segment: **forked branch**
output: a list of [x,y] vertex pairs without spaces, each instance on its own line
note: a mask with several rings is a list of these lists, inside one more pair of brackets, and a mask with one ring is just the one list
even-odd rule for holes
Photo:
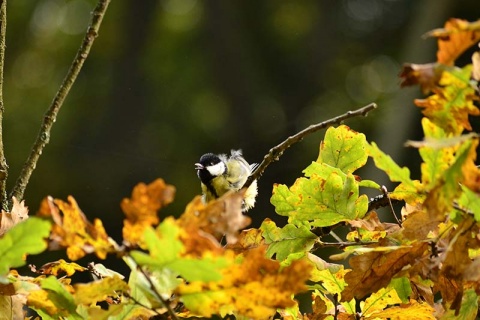
[[91,21],[80,47],[63,81],[50,106],[46,112],[39,132],[35,142],[18,178],[10,195],[11,199],[14,195],[19,201],[23,199],[24,192],[33,171],[43,150],[48,143],[50,138],[50,132],[57,115],[89,54],[90,50],[97,35],[104,16],[110,2],[110,0],[100,0],[92,13]]
[[317,124],[312,125],[294,135],[289,137],[284,141],[278,145],[269,150],[268,154],[265,155],[263,160],[245,183],[244,188],[248,188],[254,180],[259,179],[265,170],[272,162],[277,161],[287,148],[300,141],[306,136],[310,134],[335,124],[338,124],[347,119],[359,116],[366,116],[371,111],[377,108],[376,103],[371,103],[363,107],[353,111],[349,111],[336,117]]

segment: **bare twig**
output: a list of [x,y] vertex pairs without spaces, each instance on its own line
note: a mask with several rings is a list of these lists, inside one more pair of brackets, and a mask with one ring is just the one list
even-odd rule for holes
[[9,197],[15,196],[19,201],[23,199],[23,196],[31,175],[35,168],[39,158],[44,148],[49,142],[51,129],[59,111],[63,103],[75,81],[89,53],[94,41],[97,36],[102,21],[109,4],[111,0],[100,0],[92,13],[91,21],[80,47],[73,61],[67,74],[62,83],[49,108],[46,112],[38,135],[34,144],[11,193]]
[[8,171],[8,166],[6,160],[4,151],[3,138],[3,116],[4,112],[3,89],[4,64],[5,60],[6,36],[6,0],[0,0],[0,198],[1,206],[3,210],[8,211],[8,202],[7,195],[6,186]]
[[272,162],[277,161],[287,148],[300,141],[306,136],[312,133],[328,127],[332,125],[340,123],[347,119],[359,116],[365,116],[378,106],[374,103],[368,105],[353,111],[348,111],[348,112],[336,117],[317,124],[312,125],[294,135],[289,137],[284,141],[278,145],[269,150],[268,154],[264,156],[262,163],[260,164],[245,183],[244,188],[248,188],[254,180],[259,179],[265,170]]

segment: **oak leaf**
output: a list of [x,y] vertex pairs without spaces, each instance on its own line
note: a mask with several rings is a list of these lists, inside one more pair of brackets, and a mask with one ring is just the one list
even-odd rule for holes
[[[369,252],[352,257],[349,261],[352,271],[345,275],[345,279],[348,285],[342,293],[342,301],[349,301],[353,298],[361,299],[368,294],[374,292],[387,285],[396,274],[406,266],[413,263],[417,258],[422,256],[428,247],[427,243],[417,242],[408,247],[401,247],[396,250],[386,251],[388,252],[376,251]],[[383,239],[380,244],[385,246],[388,240]]]
[[434,94],[425,99],[416,99],[415,104],[419,107],[423,108],[422,113],[447,133],[457,135],[461,134],[464,129],[469,130],[473,130],[469,121],[469,115],[480,115],[479,109],[474,105],[474,101],[478,99],[475,94],[475,90],[470,82],[470,78],[472,70],[471,64],[462,69],[456,68],[443,72],[440,81],[440,86],[433,90]]
[[451,18],[445,24],[444,29],[436,29],[429,32],[425,36],[435,37],[438,38],[437,62],[447,65],[453,65],[456,59],[466,50],[475,44],[480,40],[480,20],[474,22],[470,22],[461,19]]
[[86,271],[87,269],[75,263],[71,262],[67,262],[63,259],[52,262],[47,263],[37,269],[34,265],[30,265],[31,271],[38,274],[47,275],[52,275],[57,276],[60,274],[66,274],[67,276],[71,276],[77,271]]
[[54,223],[50,237],[51,242],[51,246],[59,246],[65,248],[68,257],[72,260],[77,260],[90,253],[95,253],[100,259],[105,259],[108,253],[115,252],[114,243],[112,239],[108,237],[101,220],[95,218],[93,223],[89,222],[73,197],[69,196],[67,202],[49,197],[45,198],[42,202],[39,211],[37,215],[44,217],[51,217]]
[[374,314],[370,317],[365,317],[365,320],[374,319],[387,319],[398,320],[407,319],[430,320],[434,320],[436,319],[434,315],[435,310],[427,303],[421,303],[415,300],[411,300],[408,304],[401,304],[398,306],[393,306],[386,309],[378,312]]
[[12,197],[13,203],[11,212],[6,212],[2,211],[0,214],[0,237],[7,232],[7,231],[20,222],[28,218],[28,207],[24,206],[24,201],[19,202],[15,197]]
[[200,196],[195,197],[192,202],[188,204],[186,210],[177,221],[178,225],[189,232],[195,233],[195,230],[201,230],[212,236],[218,240],[225,236],[228,244],[234,244],[238,239],[239,231],[243,229],[250,224],[251,220],[248,216],[243,215],[241,209],[244,190],[237,192],[230,192],[217,199],[206,204],[204,204]]
[[139,183],[134,187],[130,198],[124,198],[121,203],[121,208],[127,218],[124,221],[123,234],[123,238],[125,242],[131,245],[138,245],[143,235],[144,230],[151,226],[157,225],[160,221],[156,212],[173,201],[175,193],[175,187],[165,183],[163,179],[157,179],[148,185],[144,183]]
[[208,318],[213,314],[235,314],[256,319],[266,319],[274,315],[277,308],[287,308],[295,305],[292,295],[306,290],[305,282],[310,277],[311,264],[304,260],[293,261],[289,266],[282,268],[280,262],[272,260],[266,258],[264,248],[258,248],[247,251],[239,262],[222,270],[222,277],[221,281],[205,282],[193,282],[181,284],[176,291],[180,299],[191,312]]
[[415,64],[407,63],[403,65],[403,66],[401,71],[399,75],[402,80],[400,85],[403,89],[403,87],[415,85],[419,84],[421,88],[423,93],[426,94],[431,91],[439,85],[439,81],[442,73],[445,67],[442,65],[437,63],[421,64]]

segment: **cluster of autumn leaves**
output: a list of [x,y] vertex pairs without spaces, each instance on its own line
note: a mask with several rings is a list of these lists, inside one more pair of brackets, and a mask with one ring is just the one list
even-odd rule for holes
[[[177,218],[161,217],[161,209],[173,201],[176,188],[159,179],[149,184],[139,183],[120,205],[125,215],[122,244],[110,239],[99,218],[90,222],[72,196],[67,202],[49,197],[43,201],[36,217],[28,217],[28,209],[16,200],[10,213],[2,212],[0,218],[0,314],[22,318],[25,304],[44,319],[146,319],[160,314],[173,319],[192,316],[234,315],[240,318],[267,319],[277,314],[285,319],[425,319],[476,318],[480,291],[480,172],[475,163],[479,136],[471,131],[469,116],[480,114],[476,105],[480,75],[480,53],[474,53],[472,64],[459,68],[454,62],[464,51],[480,41],[480,21],[472,23],[451,18],[442,29],[432,31],[430,35],[438,38],[439,46],[436,63],[422,65],[406,64],[402,72],[403,85],[419,84],[429,97],[414,102],[423,110],[424,141],[409,141],[408,146],[418,148],[422,161],[420,179],[411,179],[409,169],[400,167],[374,143],[368,143],[365,136],[343,125],[328,129],[320,147],[319,156],[291,186],[274,185],[271,201],[277,214],[287,217],[289,222],[281,228],[267,218],[259,228],[244,229],[250,224],[250,218],[241,212],[242,192],[229,194],[205,205],[198,196],[187,205],[184,213]],[[370,159],[398,185],[385,199],[405,203],[394,224],[385,222],[369,207],[370,203],[362,188],[383,189],[377,183],[354,175]],[[42,253],[47,250],[65,249],[70,262],[60,260],[30,267],[36,277],[21,276],[15,269],[25,264],[25,255]],[[89,254],[105,259],[109,255],[115,255],[130,267],[130,274],[126,277],[100,264],[79,265],[73,262]],[[323,260],[318,254],[326,246],[341,249],[331,260],[348,261],[348,267]],[[325,227],[334,232],[340,229],[346,230],[345,239],[336,238],[336,242],[326,242],[322,232]],[[309,291],[311,308],[303,310],[295,298],[296,294]],[[85,283],[72,283],[72,274],[89,272],[95,280]]]

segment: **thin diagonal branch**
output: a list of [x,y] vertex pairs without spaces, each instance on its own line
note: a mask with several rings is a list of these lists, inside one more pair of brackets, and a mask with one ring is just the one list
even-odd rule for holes
[[46,112],[38,135],[33,145],[29,156],[24,164],[21,172],[9,197],[15,196],[19,201],[23,199],[24,192],[33,171],[43,150],[48,143],[50,138],[50,132],[57,115],[77,77],[83,65],[89,54],[90,50],[97,35],[104,16],[110,2],[110,0],[100,0],[92,13],[91,21],[80,47],[71,65],[69,70],[51,104],[49,108]]
[[8,166],[6,160],[4,151],[3,138],[3,116],[4,112],[3,89],[4,67],[5,58],[6,38],[6,23],[7,25],[6,16],[6,6],[7,0],[0,0],[0,200],[2,209],[6,211],[8,210],[8,204],[6,188],[6,184],[8,172]]
[[258,166],[246,182],[243,188],[248,188],[254,180],[259,179],[265,170],[272,162],[277,161],[287,148],[300,141],[306,136],[312,133],[328,127],[332,125],[340,123],[347,119],[359,116],[366,116],[371,111],[377,108],[377,106],[374,102],[356,110],[345,113],[336,117],[317,124],[312,125],[294,135],[289,137],[284,141],[278,145],[269,150],[268,154],[264,156],[262,163]]

